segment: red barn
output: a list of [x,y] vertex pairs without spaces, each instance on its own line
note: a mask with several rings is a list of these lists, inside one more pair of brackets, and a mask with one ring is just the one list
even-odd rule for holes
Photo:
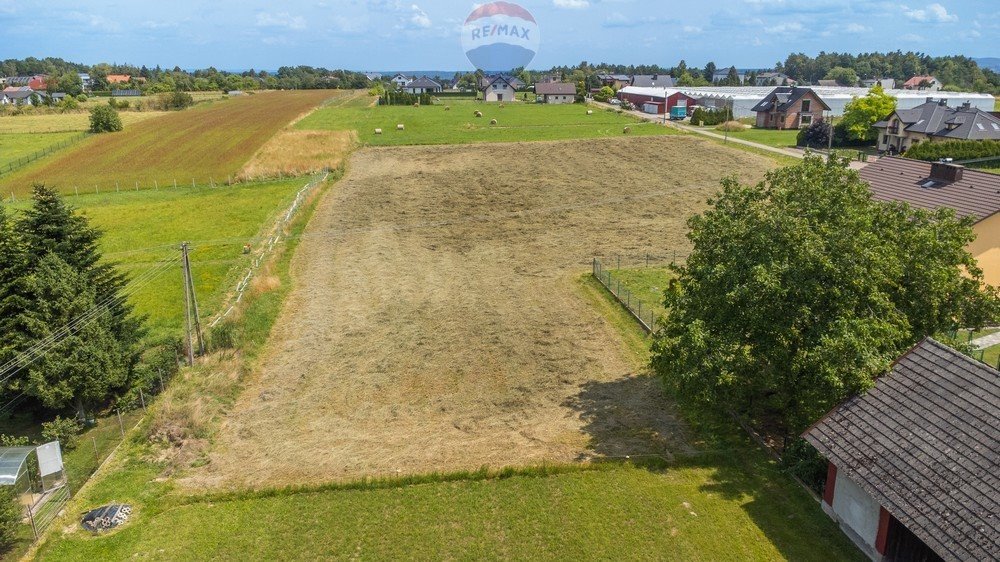
[[618,92],[618,98],[624,101],[628,101],[641,110],[646,103],[658,104],[657,113],[662,114],[669,113],[671,109],[677,106],[681,106],[690,108],[697,104],[696,99],[679,91],[666,89],[653,90],[649,89],[641,89],[625,88]]

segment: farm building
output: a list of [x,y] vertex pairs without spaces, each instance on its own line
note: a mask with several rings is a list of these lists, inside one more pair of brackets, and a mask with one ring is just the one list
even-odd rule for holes
[[664,73],[663,75],[636,75],[631,77],[631,86],[641,88],[675,88],[675,81],[673,77]]
[[973,229],[977,239],[966,248],[977,260],[987,283],[993,286],[1000,286],[1000,175],[968,169],[954,164],[940,162],[934,163],[894,157],[886,157],[860,170],[861,178],[870,184],[873,198],[880,201],[907,203],[916,208],[931,210],[950,208],[955,210],[959,218],[971,217],[975,222]]
[[[710,86],[706,87],[648,88],[638,88],[632,86],[621,89],[620,93],[665,97],[664,90],[680,91],[693,98],[697,99],[703,107],[710,107],[710,103],[718,108],[728,104],[732,109],[735,117],[756,117],[753,108],[773,91],[775,87],[757,87],[753,86],[731,87]],[[855,97],[863,97],[870,91],[866,88],[854,87],[815,87],[810,87],[830,108],[828,115],[842,116],[846,105]],[[968,101],[971,106],[987,111],[993,111],[995,101],[993,96],[987,94],[954,92],[936,92],[934,97],[946,100],[950,106],[959,106]],[[885,92],[896,98],[898,109],[910,109],[926,102],[927,92],[895,89]],[[705,99],[708,103],[701,103]]]
[[899,358],[870,391],[841,403],[802,435],[829,461],[822,506],[846,533],[872,560],[964,561],[1000,559],[1000,494],[997,477],[1000,467],[1000,372],[928,337]]
[[958,140],[1000,140],[1000,117],[988,112],[972,107],[968,102],[957,108],[949,107],[945,101],[928,98],[925,103],[911,109],[897,109],[887,120],[876,123],[874,127],[880,131],[877,145],[879,150],[902,153],[915,144],[922,142],[928,142]]
[[656,106],[657,114],[669,113],[674,107],[692,107],[699,104],[697,99],[681,91],[668,89],[644,89],[640,91],[630,88],[620,90],[617,97],[624,101],[628,101],[637,107],[645,111],[644,106],[651,104]]
[[576,86],[571,83],[558,82],[554,83],[535,84],[535,92],[541,103],[552,104],[561,104],[574,103],[576,98]]
[[496,102],[513,101],[516,97],[516,92],[507,77],[501,76],[496,76],[480,87],[480,90],[483,94],[483,100],[487,102]]
[[756,114],[756,127],[762,129],[794,129],[807,127],[814,122],[822,120],[824,112],[831,109],[811,88],[782,86],[776,88],[752,109]]
[[441,84],[425,76],[411,81],[403,87],[403,91],[413,94],[438,93],[443,90]]

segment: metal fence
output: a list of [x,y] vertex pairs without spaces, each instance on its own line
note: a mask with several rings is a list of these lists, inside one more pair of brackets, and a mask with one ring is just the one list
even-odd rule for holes
[[31,163],[52,153],[77,143],[87,137],[89,133],[80,133],[80,134],[59,142],[37,152],[18,158],[4,166],[0,167],[0,176],[10,173],[26,166]]
[[[606,268],[600,259],[594,257],[592,274],[638,322],[647,333],[654,333],[658,327],[656,311],[648,306],[643,306],[642,300],[634,296],[630,289],[623,287],[621,279],[613,275],[612,270]],[[615,263],[621,263],[619,258]]]

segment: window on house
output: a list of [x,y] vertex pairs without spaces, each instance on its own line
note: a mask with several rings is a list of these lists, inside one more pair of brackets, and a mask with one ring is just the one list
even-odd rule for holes
[[802,112],[810,112],[811,108],[811,100],[803,100],[802,103]]
[[805,127],[810,125],[812,122],[812,116],[810,115],[803,115],[801,118],[801,126]]

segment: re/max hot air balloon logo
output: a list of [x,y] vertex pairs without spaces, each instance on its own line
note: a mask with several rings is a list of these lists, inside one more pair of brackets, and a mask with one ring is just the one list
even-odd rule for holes
[[519,5],[507,2],[500,1],[485,4],[477,8],[469,15],[463,27],[462,44],[469,59],[476,68],[485,71],[507,71],[521,67],[527,67],[536,55],[539,45],[539,31],[537,23],[531,13]]

